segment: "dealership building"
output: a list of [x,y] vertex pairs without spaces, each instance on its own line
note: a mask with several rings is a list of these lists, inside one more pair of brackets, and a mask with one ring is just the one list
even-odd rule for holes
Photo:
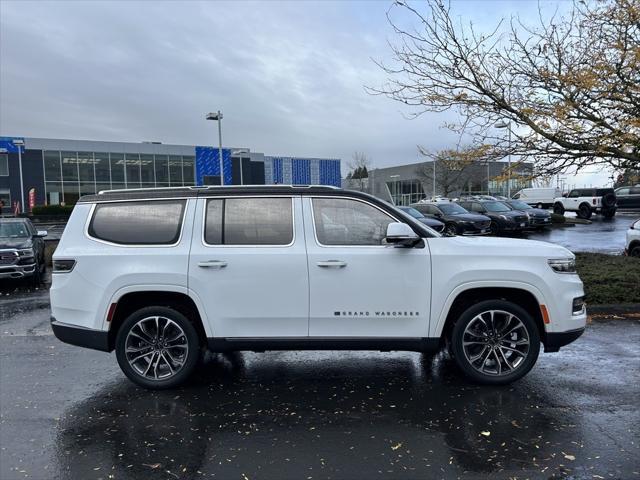
[[[218,147],[185,145],[172,145],[155,142],[134,143],[21,137],[0,137],[0,200],[7,209],[14,209],[18,201],[28,211],[32,205],[74,204],[80,196],[104,190],[118,189],[211,185],[220,184],[220,172],[219,151]],[[270,156],[244,148],[223,147],[222,152],[224,185],[253,184],[317,184],[339,186],[341,181],[340,159]]]

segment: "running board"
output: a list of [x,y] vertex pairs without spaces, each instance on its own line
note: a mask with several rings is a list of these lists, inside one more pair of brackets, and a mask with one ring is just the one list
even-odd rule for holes
[[272,350],[357,350],[388,351],[436,352],[440,346],[440,338],[392,338],[334,337],[315,338],[303,337],[281,338],[261,338],[207,338],[208,348],[213,352],[247,351],[260,352]]

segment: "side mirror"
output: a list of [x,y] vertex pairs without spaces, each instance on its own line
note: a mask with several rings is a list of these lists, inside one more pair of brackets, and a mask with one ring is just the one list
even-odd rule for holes
[[397,222],[393,222],[388,225],[386,235],[386,243],[404,246],[413,246],[418,242],[420,237],[416,234],[410,226],[404,223]]
[[568,193],[564,193],[563,192],[562,197],[566,197],[564,198],[568,197]]
[[44,230],[40,230],[36,232],[36,237],[46,237],[48,235],[48,231]]

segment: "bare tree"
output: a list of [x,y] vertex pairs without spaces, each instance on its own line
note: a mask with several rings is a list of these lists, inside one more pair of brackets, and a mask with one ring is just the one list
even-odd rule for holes
[[368,183],[369,171],[371,167],[371,161],[365,153],[356,151],[352,156],[352,158],[348,163],[350,170],[347,176],[351,184],[355,184],[359,191],[365,191]]
[[[433,184],[435,168],[435,182],[438,193],[446,197],[455,192],[464,189],[467,184],[471,181],[475,170],[473,166],[484,164],[492,159],[489,155],[490,147],[478,148],[470,146],[456,150],[443,150],[436,152],[430,152],[422,147],[418,147],[421,154],[427,158],[431,159],[435,164],[420,165],[416,170],[416,176],[425,183]],[[433,196],[437,193],[433,192]]]
[[[387,15],[399,39],[392,47],[395,63],[390,65],[379,64],[389,76],[388,84],[369,92],[386,95],[414,108],[413,115],[454,109],[460,113],[461,121],[447,126],[458,132],[472,132],[478,145],[491,145],[497,155],[513,154],[522,159],[535,159],[537,173],[551,175],[568,169],[579,170],[589,165],[602,165],[617,169],[636,168],[640,163],[640,0],[603,0],[596,2],[575,2],[567,16],[554,15],[547,20],[541,11],[538,25],[525,24],[518,18],[499,22],[493,30],[479,33],[472,24],[466,25],[451,17],[449,4],[442,0],[427,0],[424,11],[398,0]],[[414,31],[402,28],[391,19],[394,7],[409,13],[419,25]],[[510,142],[494,128],[499,121],[508,125],[514,140]]]

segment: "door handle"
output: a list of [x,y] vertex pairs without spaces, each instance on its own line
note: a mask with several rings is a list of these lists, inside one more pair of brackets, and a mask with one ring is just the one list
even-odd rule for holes
[[321,261],[317,262],[317,266],[325,268],[333,267],[338,268],[343,268],[347,266],[347,263],[343,261],[337,260],[329,260],[325,261]]
[[227,266],[227,262],[225,261],[214,260],[210,260],[208,261],[204,261],[198,262],[198,266],[204,268],[210,268],[219,269],[223,268]]

